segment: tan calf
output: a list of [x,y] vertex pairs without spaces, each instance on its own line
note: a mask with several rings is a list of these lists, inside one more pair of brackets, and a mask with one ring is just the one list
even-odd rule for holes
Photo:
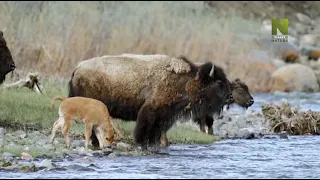
[[55,97],[52,102],[52,110],[54,107],[54,101],[58,100],[62,101],[59,108],[59,118],[53,125],[53,127],[50,141],[53,143],[58,128],[61,128],[62,133],[66,139],[67,148],[70,148],[71,144],[68,132],[71,126],[73,120],[77,121],[81,120],[85,125],[85,149],[88,150],[88,146],[92,133],[92,129],[95,131],[98,139],[100,148],[102,149],[107,146],[110,146],[114,141],[114,136],[113,123],[110,116],[108,109],[105,104],[100,101],[94,99],[82,97],[73,97],[69,98]]

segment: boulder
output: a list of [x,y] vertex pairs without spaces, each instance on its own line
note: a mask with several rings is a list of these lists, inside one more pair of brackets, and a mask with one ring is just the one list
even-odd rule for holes
[[319,85],[317,81],[317,78],[313,70],[309,67],[305,65],[299,64],[291,64],[280,68],[273,73],[271,79],[271,92],[277,91],[290,92],[298,91],[299,92],[314,92],[319,90]]
[[276,71],[277,67],[271,63],[264,62],[260,61],[253,61],[249,63],[248,62],[248,67],[246,67],[247,71],[245,77],[243,77],[243,79],[247,79],[246,82],[251,92],[268,92],[270,89],[271,77],[274,71]]
[[296,15],[300,23],[304,24],[305,25],[312,25],[312,21],[310,17],[302,13],[298,12]]

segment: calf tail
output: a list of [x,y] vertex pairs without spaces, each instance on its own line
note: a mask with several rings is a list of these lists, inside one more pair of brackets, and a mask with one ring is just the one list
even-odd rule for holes
[[67,98],[65,98],[58,96],[54,98],[51,103],[51,108],[53,111],[55,104],[53,103],[57,100],[58,100],[62,101],[66,99]]

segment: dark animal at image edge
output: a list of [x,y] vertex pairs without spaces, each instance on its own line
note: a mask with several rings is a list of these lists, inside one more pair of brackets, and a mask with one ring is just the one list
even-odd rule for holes
[[6,75],[15,69],[15,64],[12,57],[11,53],[8,47],[7,46],[6,39],[5,41],[4,35],[2,31],[0,31],[0,84],[2,84],[5,80]]
[[[105,103],[110,109],[110,115],[114,118],[119,118],[125,120],[137,120],[134,132],[134,138],[136,143],[140,145],[145,149],[149,146],[159,145],[161,134],[165,134],[172,126],[178,117],[187,116],[191,113],[196,118],[205,118],[206,114],[209,110],[213,113],[220,113],[226,101],[232,97],[229,84],[225,74],[221,68],[212,64],[211,62],[207,62],[202,65],[197,66],[182,56],[177,59],[180,59],[190,67],[190,71],[182,73],[176,73],[165,70],[165,80],[157,79],[157,73],[147,79],[139,79],[139,82],[147,81],[153,85],[144,86],[140,90],[140,94],[132,99],[121,98],[122,92],[117,91],[117,84],[109,83],[106,74],[109,72],[81,67],[74,71],[69,82],[69,97],[78,96],[88,97],[97,99]],[[92,143],[95,147],[99,145],[93,131],[92,138]],[[147,61],[136,60],[132,62],[142,65],[148,63]],[[92,59],[86,63],[94,63],[99,60]],[[110,58],[104,62],[110,62]],[[130,63],[124,66],[129,67]],[[139,72],[137,69],[132,72]],[[119,67],[124,68],[119,63]],[[124,87],[129,86],[126,83]],[[154,88],[156,85],[159,89]],[[124,58],[118,56],[119,59]],[[111,94],[113,93],[121,93],[119,94]]]

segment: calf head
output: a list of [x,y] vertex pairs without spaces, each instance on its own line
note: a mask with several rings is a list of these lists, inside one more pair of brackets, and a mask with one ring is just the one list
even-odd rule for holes
[[254,100],[249,91],[249,89],[247,85],[238,78],[231,82],[231,88],[233,100],[229,101],[228,104],[236,103],[237,104],[247,109],[249,107],[254,103]]

